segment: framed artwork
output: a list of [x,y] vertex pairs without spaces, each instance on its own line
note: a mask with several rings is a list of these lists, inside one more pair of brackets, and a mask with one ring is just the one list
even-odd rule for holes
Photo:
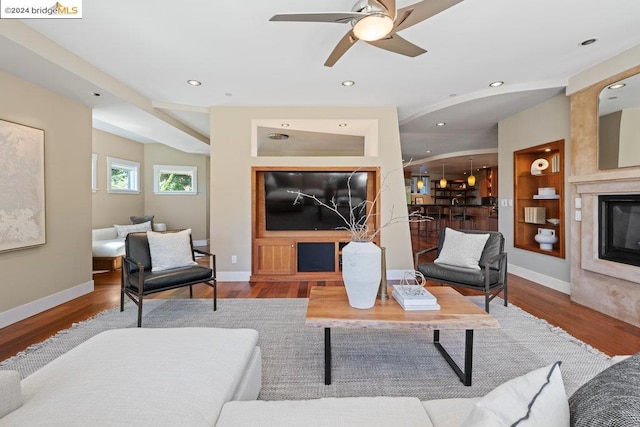
[[416,197],[415,200],[415,204],[424,204],[424,198],[420,197]]
[[15,123],[0,120],[0,251],[6,251],[20,249],[45,244],[46,231],[45,226],[45,192],[44,169],[44,131]]

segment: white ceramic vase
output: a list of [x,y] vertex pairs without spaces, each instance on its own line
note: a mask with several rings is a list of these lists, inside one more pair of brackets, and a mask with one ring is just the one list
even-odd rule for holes
[[361,242],[353,241],[345,245],[342,251],[342,275],[346,290],[350,306],[359,309],[367,309],[374,306],[381,278],[381,249],[372,242]]
[[551,229],[538,228],[538,234],[535,235],[534,238],[540,245],[540,249],[550,251],[553,249],[553,244],[559,240],[555,234],[555,230]]

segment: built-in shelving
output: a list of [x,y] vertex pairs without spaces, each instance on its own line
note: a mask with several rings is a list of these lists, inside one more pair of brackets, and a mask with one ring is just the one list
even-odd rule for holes
[[[514,247],[561,258],[565,258],[565,226],[564,203],[564,140],[559,140],[514,152]],[[535,240],[535,236],[540,228],[554,230],[558,240],[553,246],[551,250],[543,250]],[[544,209],[545,219],[544,223],[537,223],[527,219],[524,210],[528,207]],[[556,195],[548,198],[540,198],[539,193],[541,188],[553,188]],[[541,159],[548,163],[548,167],[532,173],[532,164]],[[559,219],[558,225],[547,222],[551,218]]]
[[452,204],[452,199],[457,199],[462,204],[467,204],[476,198],[476,187],[468,187],[465,180],[454,180],[448,181],[447,187],[441,188],[439,184],[440,180],[432,180],[432,187],[434,203],[437,204]]

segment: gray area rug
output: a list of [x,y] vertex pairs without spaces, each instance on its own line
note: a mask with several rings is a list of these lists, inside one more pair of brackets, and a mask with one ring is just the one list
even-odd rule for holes
[[[507,308],[497,298],[491,305],[492,314],[498,319],[502,329],[475,332],[473,359],[473,384],[470,388],[463,385],[433,345],[431,332],[410,330],[332,329],[333,366],[333,385],[324,385],[324,352],[323,329],[303,326],[308,299],[219,299],[217,312],[213,313],[211,300],[170,300],[145,301],[144,327],[203,327],[250,328],[258,330],[263,359],[263,385],[260,400],[304,399],[339,396],[415,396],[423,399],[482,396],[505,381],[560,360],[567,393],[571,395],[578,387],[611,364],[609,357],[560,330],[512,305]],[[116,309],[106,311],[87,321],[79,323],[1,363],[0,368],[18,370],[23,378],[97,333],[114,328],[131,328],[136,326],[136,307],[128,302],[123,313]],[[461,365],[464,331],[442,331],[440,340]],[[470,297],[478,306],[483,304],[483,297]]]

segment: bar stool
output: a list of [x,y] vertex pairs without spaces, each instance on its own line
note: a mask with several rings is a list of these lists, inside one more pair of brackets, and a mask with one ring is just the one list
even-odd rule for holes
[[[433,222],[435,223],[435,230],[430,230],[435,231],[439,233],[442,226],[442,221],[446,227],[448,220],[448,216],[444,211],[443,206],[433,205],[435,206],[428,206],[426,209],[426,215],[433,218]],[[428,225],[427,223],[427,232],[429,232]]]
[[472,230],[474,229],[473,224],[473,216],[467,215],[467,208],[463,207],[451,206],[449,212],[449,224],[452,226],[455,220],[458,225],[458,229],[464,228],[463,223],[464,225],[468,221],[469,225],[468,229]]

